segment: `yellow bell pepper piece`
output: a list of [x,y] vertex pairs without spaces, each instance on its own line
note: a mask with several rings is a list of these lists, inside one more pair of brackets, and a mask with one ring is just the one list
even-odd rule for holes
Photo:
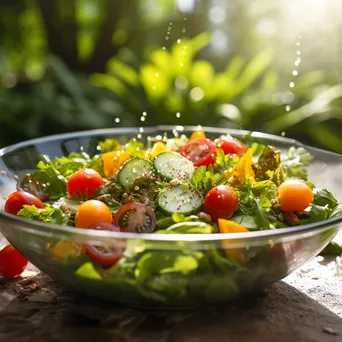
[[193,135],[191,135],[189,140],[194,140],[200,138],[206,138],[206,136],[204,131],[200,126],[191,134]]
[[49,252],[55,257],[59,259],[65,259],[70,255],[80,255],[85,253],[85,248],[83,245],[70,241],[65,240],[61,240],[55,244],[52,244],[49,248]]
[[245,184],[246,180],[248,180],[252,183],[256,182],[255,181],[255,173],[252,167],[252,153],[253,155],[252,149],[248,149],[245,154],[240,160],[234,167],[232,170],[228,170],[224,172],[224,176],[226,176],[231,184],[237,186],[241,186]]
[[165,151],[166,151],[166,144],[160,141],[159,142],[155,142],[150,153],[150,157],[153,158],[157,156],[159,154]]
[[103,166],[104,174],[106,178],[112,177],[124,162],[130,158],[130,156],[128,152],[124,150],[119,150],[115,151],[109,152],[103,154],[102,158],[103,162]]
[[[248,232],[250,231],[246,228],[232,221],[223,219],[218,219],[218,224],[220,233],[237,233]],[[233,259],[240,264],[243,264],[244,260],[244,254],[243,249],[239,248],[224,248],[225,252],[225,253],[228,257]],[[225,247],[230,243],[230,240],[224,240],[221,244]],[[239,240],[235,240],[231,243],[237,242],[241,241]]]

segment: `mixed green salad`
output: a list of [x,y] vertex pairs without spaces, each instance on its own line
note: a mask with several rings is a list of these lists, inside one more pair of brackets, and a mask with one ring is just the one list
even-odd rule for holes
[[[47,155],[42,155],[36,171],[21,178],[18,182],[18,190],[8,196],[3,209],[7,212],[28,219],[50,224],[66,225],[80,229],[91,229],[124,232],[163,234],[203,234],[242,233],[252,231],[276,229],[322,221],[340,214],[338,202],[329,190],[318,188],[307,179],[307,167],[313,158],[304,148],[291,147],[285,152],[274,147],[253,142],[249,136],[243,142],[229,135],[224,135],[210,140],[200,126],[190,137],[149,137],[145,144],[134,138],[124,145],[112,137],[98,143],[97,155],[91,156],[84,152],[74,153],[51,160]],[[233,278],[242,277],[246,269],[266,253],[264,249],[247,251],[240,248],[230,248],[226,241],[222,248],[197,251],[179,248],[162,251],[153,250],[148,242],[138,248],[130,246],[129,241],[125,244],[81,244],[71,241],[53,241],[45,247],[51,256],[72,269],[78,277],[96,282],[103,281],[160,302],[190,294],[195,296],[202,291],[200,287],[205,285],[208,297],[217,290],[216,278],[232,284],[225,291],[239,291]],[[280,261],[282,251],[274,250]],[[203,274],[202,283],[197,279]]]

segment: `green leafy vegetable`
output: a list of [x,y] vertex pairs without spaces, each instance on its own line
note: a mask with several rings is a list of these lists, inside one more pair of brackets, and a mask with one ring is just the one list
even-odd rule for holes
[[269,171],[273,171],[277,170],[280,164],[280,151],[276,150],[274,147],[270,146],[266,146],[263,151],[261,155],[259,157],[257,163],[253,164],[253,168],[255,172],[255,178],[258,180],[266,180],[270,178]]
[[95,280],[101,280],[102,278],[98,271],[95,269],[94,265],[90,262],[86,262],[86,263],[79,267],[77,271],[76,270],[76,275],[77,275],[84,278]]
[[143,149],[144,149],[144,145],[143,143],[138,141],[135,139],[131,139],[128,144],[127,149],[127,151],[130,155],[132,157],[144,158],[145,156]]
[[338,204],[338,202],[332,194],[332,193],[327,190],[328,189],[321,189],[315,188],[313,189],[314,195],[314,204],[321,206],[327,206],[331,209],[335,209]]
[[69,220],[70,215],[64,213],[61,209],[50,206],[46,204],[44,208],[39,209],[33,205],[32,206],[28,205],[24,205],[22,209],[18,213],[17,215],[25,218],[29,220],[36,220],[45,223],[61,225],[67,225]]
[[307,181],[307,171],[305,167],[308,166],[313,159],[312,155],[305,149],[301,147],[297,148],[291,147],[287,153],[282,152],[281,159],[281,165],[286,166],[288,174],[288,177],[294,177],[302,179]]
[[342,245],[341,245],[336,242],[330,242],[320,254],[325,255],[341,255],[342,253]]
[[114,138],[108,138],[98,143],[99,149],[100,147],[100,152],[103,153],[114,151],[118,149],[120,149],[120,145],[119,141]]
[[213,186],[224,185],[222,184],[227,184],[228,182],[227,178],[223,176],[218,173],[215,173],[213,167],[210,165],[207,170],[206,166],[201,166],[196,169],[193,174],[190,180],[191,184],[199,191],[203,193],[205,195]]
[[49,200],[58,199],[66,194],[66,189],[67,181],[65,177],[59,172],[51,161],[47,155],[41,155],[42,160],[37,165],[38,170],[33,174],[33,177],[42,184],[46,185],[46,191],[48,192]]
[[218,173],[222,173],[230,168],[234,166],[239,162],[240,158],[236,155],[229,154],[225,155],[223,150],[219,148],[216,150],[215,167],[215,171]]

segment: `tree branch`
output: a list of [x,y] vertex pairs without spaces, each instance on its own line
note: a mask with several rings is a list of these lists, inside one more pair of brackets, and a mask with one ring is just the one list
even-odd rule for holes
[[106,63],[111,57],[117,53],[120,47],[113,44],[112,42],[112,38],[120,17],[120,10],[125,0],[106,0],[106,5],[105,9],[106,17],[103,24],[99,35],[92,55],[87,64],[86,71],[89,73],[99,72],[100,73],[105,72]]

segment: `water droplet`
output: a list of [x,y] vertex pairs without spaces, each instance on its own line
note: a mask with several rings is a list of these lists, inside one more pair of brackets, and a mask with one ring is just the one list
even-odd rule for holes
[[135,173],[137,172],[135,168],[133,168],[132,172]]
[[167,35],[170,35],[172,33],[169,31],[168,30]]
[[152,89],[155,90],[156,88],[156,86],[152,86]]
[[289,84],[289,87],[292,88],[296,85],[295,84],[292,80]]
[[166,49],[165,45],[163,48],[162,46],[162,50],[166,50]]
[[181,44],[181,39],[178,39],[177,42],[177,44]]
[[285,108],[285,109],[288,113],[291,109],[291,106],[290,105],[286,105]]
[[296,54],[299,55],[301,55],[301,51],[299,50],[297,50]]
[[140,121],[144,122],[146,119],[144,116],[141,116]]
[[283,130],[281,133],[281,136],[285,137],[283,136],[285,136],[285,132]]
[[293,76],[298,76],[298,74],[299,74],[297,70],[293,70],[292,73]]
[[302,43],[298,42],[297,41],[296,46],[300,46],[301,44]]
[[176,118],[180,118],[181,116],[180,112],[177,112],[176,114]]
[[187,45],[184,45],[183,49],[186,50],[187,50]]
[[120,118],[118,117],[115,118],[115,123],[120,123]]
[[187,19],[185,16],[184,18],[185,22]]
[[167,36],[165,36],[165,40],[168,40],[170,38]]
[[143,136],[139,133],[137,136],[138,139],[141,139],[142,137]]
[[159,73],[157,71],[155,74],[155,77],[159,77]]
[[186,53],[186,51],[182,51],[182,54],[185,55]]
[[183,61],[182,63],[181,61],[180,66],[183,67],[184,65]]
[[147,116],[147,112],[145,110],[142,114],[143,116]]
[[139,130],[140,133],[143,133],[144,132],[144,128],[142,127],[140,127]]
[[[172,28],[170,25],[168,28],[169,32]],[[172,25],[172,23],[169,24]]]
[[182,31],[182,33],[186,33],[186,28],[183,28]]
[[301,59],[299,58],[297,58],[294,63],[295,66],[299,66],[300,62],[301,64]]
[[168,24],[171,26],[173,25],[172,21]]

